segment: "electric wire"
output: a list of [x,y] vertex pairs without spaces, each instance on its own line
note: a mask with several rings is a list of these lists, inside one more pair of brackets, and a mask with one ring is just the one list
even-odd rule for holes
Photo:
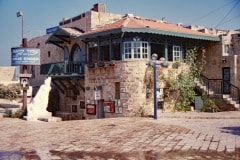
[[239,17],[240,17],[240,15],[239,15],[237,16],[236,16],[230,19],[225,21],[220,24],[219,25],[218,27],[223,25]]
[[191,24],[198,21],[207,17],[209,17],[209,15],[214,13],[215,12],[216,12],[225,7],[233,3],[234,2],[236,1],[234,0],[232,1],[231,1],[227,3],[226,3],[223,5],[215,9],[214,9],[207,13],[202,16],[201,16],[197,18],[194,19],[196,20],[191,21],[191,23],[189,24]]
[[225,19],[233,10],[238,4],[240,1],[240,0],[237,0],[237,1],[234,5],[229,11],[220,21],[216,26],[215,28],[218,28],[219,26],[222,22],[222,21],[226,20]]

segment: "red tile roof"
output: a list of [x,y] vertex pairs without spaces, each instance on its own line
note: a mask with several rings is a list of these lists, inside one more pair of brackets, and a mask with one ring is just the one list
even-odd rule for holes
[[84,33],[84,34],[81,35],[85,35],[97,33],[110,30],[117,29],[125,28],[140,29],[148,29],[164,31],[170,32],[187,34],[201,36],[216,37],[218,37],[213,35],[204,33],[186,28],[182,26],[177,26],[177,25],[166,22],[155,20],[150,19],[146,19],[138,17],[131,15],[125,15],[127,16],[123,16],[121,19],[109,24],[104,25],[96,28]]

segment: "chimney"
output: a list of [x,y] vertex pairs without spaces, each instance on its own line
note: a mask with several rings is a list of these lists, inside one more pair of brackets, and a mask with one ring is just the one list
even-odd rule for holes
[[23,38],[22,41],[22,47],[27,47],[27,38]]
[[106,5],[105,4],[97,3],[98,4],[94,4],[92,9],[90,10],[97,12],[106,12]]

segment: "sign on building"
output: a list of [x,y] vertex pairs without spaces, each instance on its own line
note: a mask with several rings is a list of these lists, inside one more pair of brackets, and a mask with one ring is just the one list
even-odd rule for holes
[[92,115],[96,115],[96,105],[94,104],[87,104],[86,109],[86,113]]
[[27,65],[40,65],[40,49],[36,48],[24,48],[18,47],[16,48],[11,48],[11,64],[12,66]]
[[105,101],[104,104],[104,112],[110,113],[114,113],[115,111],[115,102],[113,101]]
[[101,100],[102,98],[102,93],[101,95],[102,87],[103,86],[95,86],[94,89],[94,96],[95,100]]
[[57,26],[49,28],[46,29],[46,34],[51,34],[55,32],[59,27]]
[[101,100],[102,99],[101,96],[101,90],[96,90],[94,91],[95,99],[96,100]]
[[28,78],[21,78],[21,87],[27,89],[29,86],[28,82]]

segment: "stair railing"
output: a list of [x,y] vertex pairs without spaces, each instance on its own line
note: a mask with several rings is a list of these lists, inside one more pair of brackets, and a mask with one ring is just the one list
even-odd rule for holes
[[[210,91],[213,91],[213,94],[223,95],[223,83],[222,79],[209,79],[205,76],[204,75],[200,75],[200,83],[202,83],[202,85],[206,86],[207,93],[209,96]],[[239,104],[240,104],[240,88],[239,88],[236,86],[230,83],[230,96],[232,99],[234,101]]]
[[209,96],[210,92],[211,91],[215,93],[213,94],[222,94],[222,79],[208,79],[206,76],[202,75],[200,77],[200,83],[202,83],[202,85],[206,86],[207,93]]
[[240,104],[240,89],[236,86],[232,84],[230,84],[230,96],[232,99],[234,101],[239,104]]

